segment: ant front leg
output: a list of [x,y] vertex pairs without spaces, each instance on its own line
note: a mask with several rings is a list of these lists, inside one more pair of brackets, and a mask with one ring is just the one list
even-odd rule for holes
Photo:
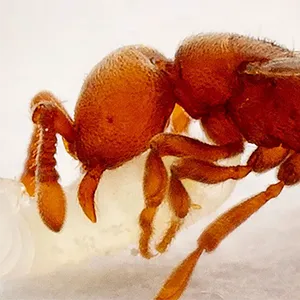
[[61,186],[58,182],[59,176],[55,168],[56,162],[54,156],[56,152],[57,132],[64,137],[66,143],[70,149],[74,149],[73,144],[75,140],[75,134],[71,119],[63,108],[60,102],[50,92],[40,92],[31,100],[32,118],[35,125],[31,141],[29,147],[27,159],[21,179],[25,186],[28,192],[31,196],[36,195],[40,214],[43,221],[50,229],[57,232],[61,230],[65,218],[66,202],[64,193]]
[[284,186],[296,184],[300,181],[300,154],[293,154],[288,150],[281,147],[277,147],[272,149],[263,148],[259,148],[253,153],[247,163],[252,164],[255,169],[263,172],[273,167],[282,163],[279,170],[278,175],[279,182],[271,185],[263,192],[235,206],[220,216],[203,231],[198,240],[198,246],[173,272],[164,285],[155,299],[158,300],[178,300],[185,289],[191,276],[197,262],[203,252],[213,252],[223,240],[232,232],[256,212],[270,200],[277,197],[281,192]]
[[[159,134],[152,139],[150,147],[150,152],[146,162],[146,166],[144,176],[144,185],[145,207],[140,216],[140,226],[142,231],[140,238],[140,251],[143,256],[147,258],[152,257],[149,248],[149,243],[152,233],[152,223],[157,209],[163,200],[166,194],[168,182],[167,177],[167,172],[163,163],[162,157],[167,155],[179,157],[184,157],[201,158],[208,161],[215,161],[219,159],[227,158],[235,155],[243,151],[243,143],[240,141],[225,145],[220,146],[207,144],[191,138],[174,134]],[[174,236],[179,226],[178,217],[184,218],[187,213],[190,206],[190,199],[183,187],[179,186],[179,182],[172,182],[174,188],[180,189],[185,196],[178,202],[178,200],[170,201],[171,207],[175,209],[175,213],[176,217],[172,223],[167,235]],[[177,207],[175,203],[183,204]],[[168,244],[165,239],[162,244]]]

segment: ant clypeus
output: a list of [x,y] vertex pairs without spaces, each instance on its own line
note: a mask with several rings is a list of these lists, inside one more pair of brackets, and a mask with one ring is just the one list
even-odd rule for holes
[[[31,195],[37,194],[40,213],[44,221],[52,230],[60,231],[65,215],[65,197],[59,184],[54,160],[56,133],[62,134],[68,152],[80,160],[86,173],[79,186],[78,195],[79,201],[86,215],[95,223],[94,194],[103,170],[115,168],[149,148],[150,139],[150,150],[146,162],[144,180],[145,207],[140,216],[141,235],[140,240],[140,252],[144,257],[151,258],[149,243],[153,231],[152,224],[156,211],[168,192],[168,202],[174,213],[170,227],[156,249],[160,252],[164,252],[180,227],[192,204],[189,196],[181,182],[183,178],[211,184],[222,182],[228,179],[241,179],[252,171],[260,173],[279,166],[278,183],[271,185],[263,192],[232,208],[207,227],[199,238],[197,249],[191,253],[173,273],[161,290],[156,299],[167,300],[177,300],[184,291],[198,259],[202,253],[214,251],[222,240],[268,201],[279,195],[285,185],[292,185],[300,181],[300,131],[300,107],[299,103],[300,73],[300,55],[270,42],[234,34],[209,34],[194,36],[184,41],[177,51],[174,61],[168,60],[157,51],[141,46],[121,48],[108,56],[95,67],[84,83],[76,108],[73,122],[58,100],[48,92],[41,92],[32,99],[33,120],[36,124],[29,150],[29,154],[21,180]],[[191,118],[200,120],[205,132],[216,145],[210,145],[188,137],[172,133],[163,133],[175,104],[179,104]],[[217,161],[243,152],[245,141],[258,145],[245,166],[218,166]],[[182,130],[188,125],[188,116],[179,110],[174,126]],[[163,156],[181,157],[171,167],[170,180],[162,160]]]

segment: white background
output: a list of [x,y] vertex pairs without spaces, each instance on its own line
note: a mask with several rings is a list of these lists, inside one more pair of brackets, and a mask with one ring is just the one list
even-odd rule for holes
[[[223,0],[157,1],[126,0],[110,1],[66,1],[1,0],[0,5],[0,152],[0,177],[17,178],[21,171],[31,130],[29,106],[31,97],[41,89],[49,89],[60,98],[71,115],[84,77],[101,58],[114,49],[123,45],[141,43],[156,47],[171,58],[179,42],[188,35],[203,32],[227,31],[271,39],[292,49],[300,49],[300,2],[296,0],[274,1],[261,0],[243,1]],[[183,299],[299,299],[300,271],[299,217],[300,209],[297,187],[286,191],[276,200],[253,218],[236,234],[229,238],[216,253],[203,259],[202,268],[198,268],[189,290]],[[84,271],[77,272],[70,268],[60,276],[41,278],[42,285],[33,281],[12,285],[4,295],[6,299],[151,299],[173,266],[192,248],[202,225],[192,227],[173,247],[174,251],[153,262],[144,261],[137,258],[119,257],[108,259],[99,258],[97,270],[89,265],[82,266]],[[253,176],[243,181],[233,195],[231,201],[237,201],[266,187],[267,183],[275,180],[272,174],[258,178]],[[58,154],[59,172],[65,185],[77,178],[78,166],[59,146]]]

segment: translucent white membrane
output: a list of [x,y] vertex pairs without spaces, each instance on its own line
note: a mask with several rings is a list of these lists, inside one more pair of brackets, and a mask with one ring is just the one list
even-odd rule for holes
[[[137,245],[139,236],[138,216],[144,205],[142,189],[142,182],[146,153],[115,170],[105,172],[100,182],[96,195],[96,203],[98,222],[94,225],[84,215],[77,201],[77,193],[78,181],[65,188],[68,207],[66,220],[63,229],[60,233],[53,233],[43,224],[38,214],[35,200],[28,197],[24,190],[23,185],[16,181],[5,179],[0,179],[0,278],[13,278],[27,274],[38,274],[51,272],[61,265],[67,263],[76,263],[92,256],[111,254],[132,244]],[[194,203],[201,205],[202,209],[193,209],[186,220],[185,226],[193,223],[217,208],[229,197],[235,182],[230,181],[217,185],[206,185],[187,180],[184,183]],[[170,211],[168,205],[164,203],[158,213],[155,224],[155,241],[159,238],[168,226],[170,218]],[[168,168],[173,159],[168,158],[164,160]],[[237,163],[239,158],[225,162],[229,164]]]
[[[184,294],[180,299],[199,300],[227,300],[232,299],[255,300],[290,300],[299,299],[300,289],[300,241],[299,237],[300,227],[299,217],[300,213],[299,190],[295,187],[285,189],[277,199],[273,199],[222,242],[215,252],[201,256],[191,280]],[[0,300],[35,300],[39,299],[48,300],[106,300],[110,299],[121,300],[129,300],[154,299],[162,284],[175,266],[195,248],[195,243],[204,227],[217,217],[226,207],[232,207],[235,203],[265,189],[270,182],[275,180],[274,176],[266,176],[265,174],[259,178],[251,175],[244,181],[239,183],[230,200],[214,213],[209,216],[204,217],[196,224],[181,233],[167,253],[150,260],[130,256],[128,250],[119,252],[112,256],[101,256],[90,257],[76,264],[63,265],[54,272],[38,276],[26,276],[16,279],[4,281],[0,281]]]

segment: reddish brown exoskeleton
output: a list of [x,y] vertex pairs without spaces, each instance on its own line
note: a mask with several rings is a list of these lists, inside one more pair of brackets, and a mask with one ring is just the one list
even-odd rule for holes
[[85,175],[79,186],[78,194],[79,202],[85,213],[91,221],[96,222],[96,217],[94,205],[94,194],[101,176],[106,169],[113,169],[145,151],[149,146],[149,140],[158,133],[164,131],[175,104],[172,85],[167,70],[173,64],[156,50],[141,46],[127,46],[119,49],[110,54],[95,66],[84,82],[75,110],[74,122],[63,107],[60,101],[50,92],[44,91],[37,94],[31,101],[32,117],[34,124],[34,130],[28,151],[28,156],[21,179],[30,195],[36,195],[40,214],[45,224],[54,231],[59,231],[64,223],[66,200],[63,190],[58,182],[59,177],[55,169],[56,163],[54,156],[56,149],[56,134],[60,134],[63,138],[67,151],[75,158],[81,162]]
[[[28,152],[28,156],[21,179],[30,195],[36,194],[41,216],[48,227],[55,231],[61,230],[65,216],[65,196],[58,182],[54,156],[57,132],[63,137],[67,151],[81,162],[85,173],[78,190],[79,201],[85,213],[95,223],[94,194],[101,176],[106,169],[113,169],[150,148],[146,163],[144,181],[145,207],[140,216],[141,235],[140,240],[140,253],[149,259],[152,255],[148,244],[153,231],[152,224],[157,210],[168,192],[168,202],[173,211],[171,225],[157,247],[158,252],[165,252],[193,204],[181,181],[183,178],[211,184],[222,182],[228,179],[241,179],[251,172],[263,172],[279,166],[278,183],[269,186],[267,190],[238,205],[219,217],[200,236],[197,249],[187,257],[166,282],[156,299],[177,300],[185,289],[198,259],[202,253],[214,251],[222,240],[269,200],[278,196],[285,185],[293,185],[300,180],[300,133],[299,129],[300,117],[300,55],[270,42],[232,34],[210,34],[188,38],[179,48],[172,62],[156,51],[142,46],[125,47],[115,51],[98,64],[86,79],[78,100],[73,121],[56,98],[50,92],[41,92],[34,97],[31,104],[35,126]],[[177,107],[173,115],[174,131],[182,131],[188,126],[189,116],[200,121],[204,129],[215,145],[210,145],[182,135],[163,133],[176,102],[186,110],[185,114]],[[219,166],[216,162],[243,152],[245,141],[258,145],[245,166]],[[180,157],[171,167],[170,179],[162,160],[163,156]]]
[[[155,299],[164,300],[177,300],[185,289],[194,268],[202,253],[214,251],[222,240],[272,198],[277,197],[285,185],[294,185],[300,181],[300,109],[300,58],[298,53],[266,41],[233,34],[208,34],[191,37],[184,41],[176,53],[172,77],[173,77],[177,101],[193,119],[199,119],[204,129],[216,145],[208,145],[192,139],[178,135],[162,133],[153,138],[151,142],[151,149],[146,165],[144,189],[147,204],[141,215],[141,220],[152,219],[154,212],[168,192],[168,202],[175,212],[169,229],[156,248],[159,252],[164,252],[179,228],[191,205],[190,197],[181,182],[183,178],[211,184],[222,182],[228,179],[242,179],[251,171],[260,173],[278,167],[278,182],[269,186],[265,191],[237,205],[222,215],[207,227],[198,239],[198,247],[176,268]],[[224,167],[217,164],[217,160],[243,152],[245,141],[258,145],[245,166]],[[151,225],[141,221],[143,232],[140,242],[141,253],[146,257],[152,257],[148,244],[151,234]],[[167,155],[181,157],[171,167],[170,181],[168,187],[164,178],[165,170],[160,158]]]

